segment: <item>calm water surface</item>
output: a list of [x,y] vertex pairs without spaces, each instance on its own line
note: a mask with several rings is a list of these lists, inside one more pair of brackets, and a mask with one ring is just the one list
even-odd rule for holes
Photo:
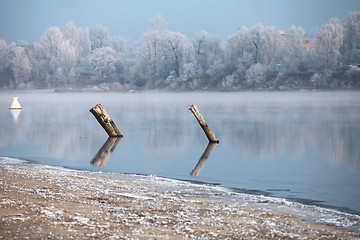
[[[360,214],[360,92],[237,92],[235,93],[0,93],[0,156],[15,157],[43,164],[63,166],[82,170],[144,174],[220,185],[235,191],[269,196],[282,197],[294,201],[337,209],[347,212]],[[88,110],[101,102],[124,135],[122,139],[108,139],[107,135]],[[208,145],[208,141],[193,115],[188,109],[191,104],[196,104],[216,136],[220,140],[220,144]],[[18,96],[23,109],[17,112],[8,110],[14,96]]]

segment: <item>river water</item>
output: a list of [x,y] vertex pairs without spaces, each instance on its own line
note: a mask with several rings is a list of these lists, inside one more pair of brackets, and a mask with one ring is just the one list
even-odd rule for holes
[[[360,215],[360,92],[248,92],[214,93],[82,93],[23,92],[0,93],[0,157],[18,158],[41,164],[60,166],[83,170],[151,175],[202,183],[219,185],[232,191],[260,195],[284,198],[290,201],[329,208]],[[89,110],[98,103],[102,104],[124,135],[123,139],[109,139]],[[220,143],[211,145],[188,107],[195,103]],[[9,110],[13,97],[18,97],[23,109],[19,111]]]

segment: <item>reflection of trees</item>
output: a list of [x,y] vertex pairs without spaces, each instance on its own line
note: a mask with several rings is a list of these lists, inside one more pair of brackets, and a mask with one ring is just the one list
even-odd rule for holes
[[146,107],[142,106],[137,109],[133,109],[127,117],[126,122],[131,125],[135,125],[136,131],[132,132],[138,140],[142,143],[144,147],[150,154],[152,160],[156,162],[156,164],[160,165],[169,158],[168,157],[184,149],[192,135],[192,131],[190,130],[186,113],[187,113],[186,109],[181,109],[177,107],[171,108],[164,108],[164,106],[150,105],[146,105]]
[[299,130],[282,125],[259,123],[255,123],[251,124],[249,122],[245,128],[240,126],[230,131],[228,136],[230,144],[244,156],[250,156],[254,159],[261,159],[285,154],[285,152],[290,152],[294,158],[302,155],[305,151],[306,135],[299,135]]
[[[76,109],[71,111],[65,108],[60,110],[58,105],[57,111],[50,107],[40,108],[36,107],[23,110],[18,122],[14,123],[1,124],[0,127],[1,134],[8,137],[1,137],[1,145],[6,145],[10,143],[17,145],[26,144],[30,141],[41,146],[51,157],[64,158],[71,160],[76,159],[78,155],[86,154],[90,155],[92,148],[98,148],[102,140],[99,136],[99,141],[88,141],[83,139],[93,139],[95,134],[101,133],[90,128],[91,124],[86,124],[86,119],[79,119],[79,113]],[[82,124],[78,124],[80,120]]]
[[348,122],[343,119],[341,114],[336,114],[340,109],[332,108],[324,109],[322,105],[321,109],[312,107],[304,109],[284,109],[280,111],[271,112],[267,108],[257,111],[246,111],[242,110],[240,115],[232,120],[228,120],[218,123],[230,128],[226,130],[228,139],[232,146],[243,156],[250,156],[254,159],[260,159],[282,155],[288,155],[293,159],[297,159],[303,156],[307,148],[312,146],[317,150],[319,154],[332,163],[345,162],[352,168],[360,168],[360,128],[359,121],[352,122]]
[[[6,122],[9,124],[0,124],[0,129],[2,136],[8,136],[0,138],[0,143],[3,147],[10,143],[14,143],[20,145],[22,143],[26,144],[30,141],[41,146],[46,151],[49,156],[59,158],[65,158],[71,160],[77,159],[78,156],[86,154],[91,158],[93,154],[94,149],[98,149],[103,144],[106,134],[97,123],[87,110],[93,105],[89,104],[82,106],[71,106],[71,110],[68,105],[64,103],[58,104],[52,104],[34,105],[22,111],[22,115],[18,122],[14,123],[10,111],[8,114]],[[104,104],[119,127],[124,133],[126,141],[140,142],[149,153],[152,160],[159,164],[167,160],[168,156],[175,154],[185,148],[195,131],[190,128],[198,128],[186,107],[182,108],[177,105],[170,109],[167,105],[148,104],[143,101],[128,103]]]
[[344,161],[352,168],[360,169],[360,129],[359,122],[349,123],[341,123],[328,122],[320,124],[322,125],[317,128],[317,138],[315,144],[316,148],[332,163],[338,163]]

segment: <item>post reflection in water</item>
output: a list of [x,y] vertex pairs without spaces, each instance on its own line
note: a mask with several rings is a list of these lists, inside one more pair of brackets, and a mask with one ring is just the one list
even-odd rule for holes
[[192,176],[197,176],[205,163],[215,147],[218,143],[209,142],[205,150],[199,160],[197,164],[190,174]]
[[106,163],[109,158],[114,150],[115,150],[122,138],[120,137],[109,137],[103,145],[96,154],[94,158],[92,159],[90,163],[95,166],[97,167],[101,167],[105,166]]

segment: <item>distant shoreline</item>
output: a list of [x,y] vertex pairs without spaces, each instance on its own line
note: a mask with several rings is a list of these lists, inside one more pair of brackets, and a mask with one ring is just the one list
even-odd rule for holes
[[174,90],[156,89],[150,90],[140,89],[132,91],[122,90],[98,90],[76,89],[20,89],[18,90],[0,90],[0,93],[234,93],[239,92],[237,93],[248,92],[360,92],[360,89],[288,89],[278,90],[274,89],[270,90],[262,89],[252,89],[230,90],[217,90],[219,91],[213,90]]

